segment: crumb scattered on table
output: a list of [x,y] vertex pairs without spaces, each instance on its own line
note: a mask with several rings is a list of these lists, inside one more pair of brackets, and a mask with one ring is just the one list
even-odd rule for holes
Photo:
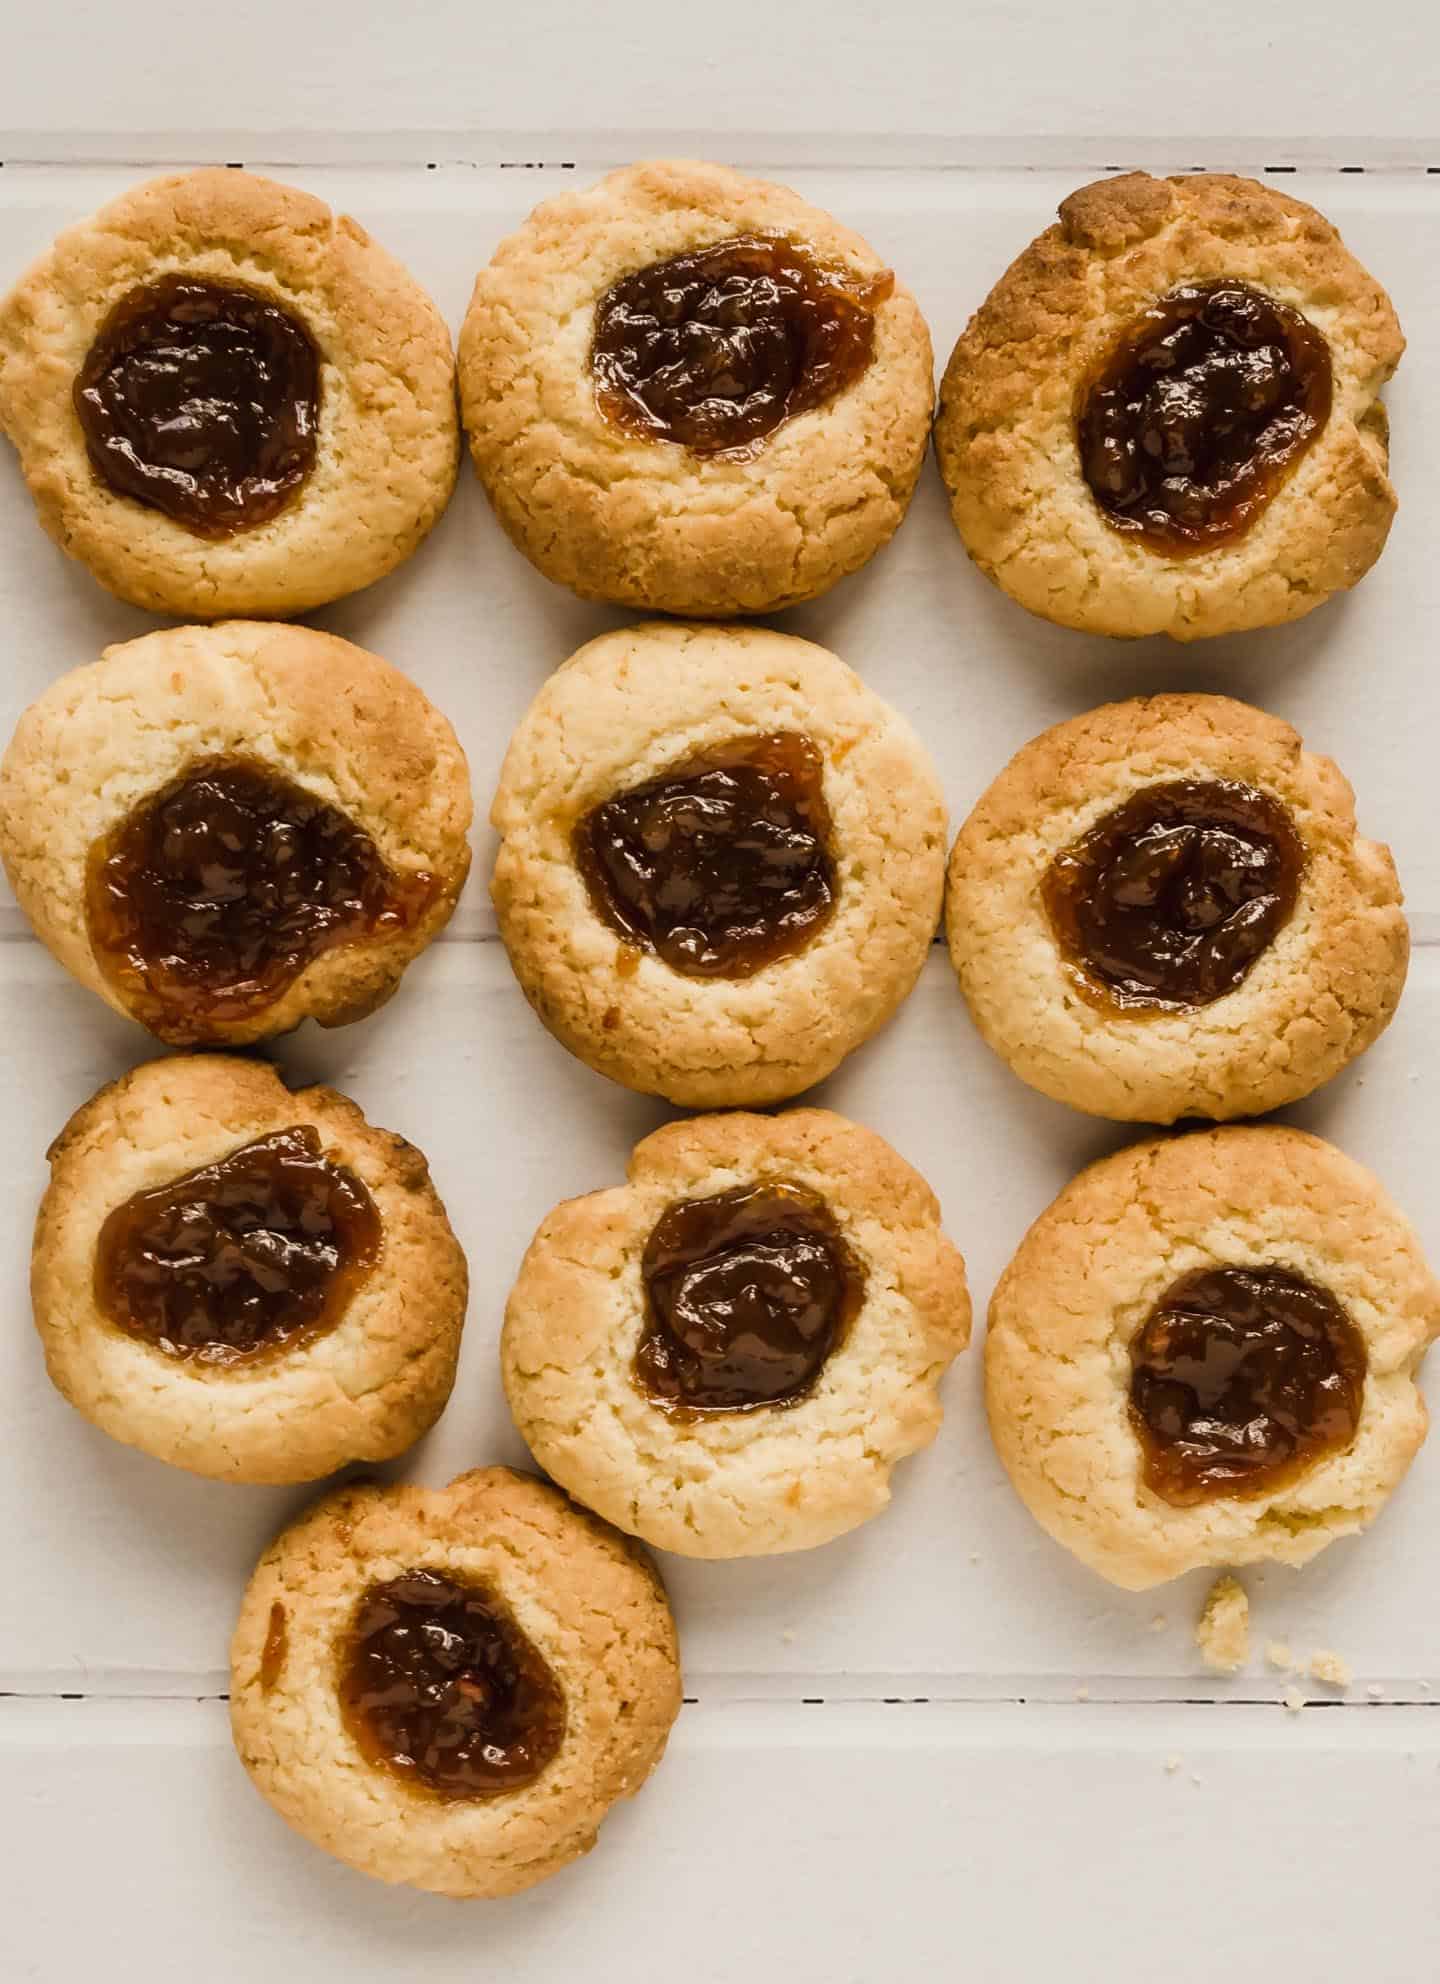
[[1249,1651],[1248,1627],[1249,1607],[1245,1591],[1234,1577],[1227,1574],[1217,1579],[1209,1592],[1195,1630],[1195,1642],[1206,1664],[1217,1672],[1234,1673],[1245,1664]]
[[1309,1665],[1309,1674],[1314,1679],[1338,1689],[1348,1689],[1353,1679],[1353,1673],[1348,1663],[1337,1653],[1324,1649],[1318,1649],[1312,1654]]
[[1165,1760],[1164,1768],[1168,1774],[1176,1774],[1180,1769],[1183,1762],[1182,1756],[1178,1753],[1171,1753]]
[[1287,1643],[1277,1640],[1272,1640],[1267,1643],[1265,1651],[1266,1662],[1274,1669],[1284,1673],[1294,1672],[1295,1662],[1291,1649]]
[[1157,1632],[1165,1629],[1167,1625],[1167,1620],[1166,1615],[1160,1614],[1156,1614],[1152,1619],[1150,1623],[1150,1629]]
[[1298,1714],[1306,1705],[1306,1699],[1303,1693],[1297,1688],[1293,1686],[1286,1691],[1283,1698],[1284,1706],[1289,1714]]

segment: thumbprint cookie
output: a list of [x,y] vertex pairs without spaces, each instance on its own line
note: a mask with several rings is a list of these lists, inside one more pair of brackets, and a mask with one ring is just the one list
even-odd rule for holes
[[649,1560],[631,1543],[536,1479],[497,1466],[465,1473],[441,1490],[370,1484],[333,1492],[277,1538],[256,1567],[243,1600],[231,1651],[231,1722],[236,1749],[260,1793],[303,1836],[365,1874],[454,1897],[500,1897],[534,1885],[589,1850],[611,1805],[638,1792],[660,1759],[681,1702],[678,1640],[665,1592]]
[[80,981],[171,1045],[238,1045],[269,1037],[312,1017],[328,1027],[367,1016],[393,993],[406,966],[446,924],[468,871],[471,806],[467,764],[449,723],[396,668],[347,642],[305,627],[239,621],[163,630],[115,647],[57,682],[24,714],[0,767],[0,855],[18,899],[42,941]]
[[1315,209],[1262,183],[1215,173],[1160,179],[1136,173],[1084,186],[1061,204],[1058,220],[1006,272],[959,339],[943,379],[935,442],[957,529],[979,569],[1028,610],[1065,626],[1115,636],[1165,634],[1184,641],[1295,620],[1363,577],[1382,552],[1397,503],[1388,472],[1388,420],[1379,395],[1405,348],[1391,301]]
[[962,1258],[940,1229],[940,1206],[922,1178],[874,1133],[826,1111],[803,1109],[775,1115],[715,1115],[666,1125],[635,1148],[626,1184],[562,1203],[537,1230],[507,1304],[501,1351],[503,1379],[516,1424],[541,1466],[581,1502],[651,1545],[696,1558],[731,1558],[823,1545],[886,1508],[894,1464],[928,1444],[940,1426],[939,1380],[969,1339],[970,1307]]
[[136,605],[181,617],[297,614],[382,578],[409,555],[447,505],[460,458],[449,331],[429,296],[357,223],[303,192],[238,170],[209,169],[143,183],[61,236],[0,305],[0,426],[14,444],[42,526],[111,592]]
[[291,1093],[268,1063],[203,1054],[152,1061],[104,1089],[74,1115],[49,1152],[51,1176],[35,1229],[32,1268],[33,1311],[53,1384],[87,1419],[119,1441],[195,1473],[229,1481],[283,1483],[315,1479],[351,1461],[388,1459],[412,1445],[440,1416],[452,1386],[466,1304],[466,1264],[419,1151],[399,1136],[369,1126],[356,1104],[324,1087]]
[[911,727],[826,649],[767,630],[650,623],[600,637],[579,651],[543,687],[511,741],[491,816],[501,838],[492,887],[501,930],[515,974],[544,1024],[584,1062],[622,1084],[693,1108],[775,1102],[820,1081],[888,1019],[912,989],[936,931],[943,887],[945,812],[937,775]]
[[542,574],[586,597],[650,611],[717,617],[768,612],[814,597],[866,562],[900,525],[924,459],[933,400],[931,341],[914,298],[861,238],[787,189],[711,164],[661,161],[635,165],[539,206],[480,274],[458,344],[461,407],[476,469],[505,531]]
[[1326,1142],[1285,1127],[1232,1126],[1137,1144],[1087,1168],[1033,1225],[994,1292],[986,1342],[987,1411],[996,1448],[1020,1497],[1048,1533],[1109,1581],[1136,1591],[1204,1566],[1307,1562],[1334,1539],[1368,1526],[1402,1478],[1424,1439],[1428,1418],[1415,1373],[1440,1324],[1440,1291],[1411,1228],[1370,1174]]
[[1290,726],[1249,706],[1214,695],[1167,695],[1110,705],[1057,726],[1023,748],[978,803],[957,838],[950,863],[947,922],[951,953],[973,1020],[991,1047],[1031,1086],[1082,1111],[1114,1119],[1167,1123],[1184,1116],[1217,1119],[1260,1114],[1305,1097],[1366,1049],[1391,1021],[1405,981],[1410,941],[1390,850],[1357,834],[1352,792],[1334,763],[1306,751]]

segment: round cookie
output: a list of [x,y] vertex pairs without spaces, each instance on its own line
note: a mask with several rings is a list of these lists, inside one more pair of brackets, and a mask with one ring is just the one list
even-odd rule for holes
[[894,1464],[929,1443],[940,1426],[939,1380],[969,1339],[970,1307],[962,1258],[940,1229],[940,1206],[923,1180],[877,1135],[825,1110],[799,1109],[771,1117],[737,1114],[670,1123],[636,1146],[625,1185],[561,1203],[538,1228],[508,1301],[500,1351],[505,1389],[517,1426],[540,1464],[577,1499],[656,1548],[712,1559],[777,1553],[825,1544],[886,1508]]
[[1389,849],[1357,836],[1352,790],[1331,760],[1308,753],[1290,726],[1244,704],[1217,696],[1167,695],[1110,705],[1058,725],[1024,747],[979,801],[957,838],[950,862],[946,917],[951,954],[972,1018],[989,1045],[1031,1086],[1080,1110],[1114,1119],[1167,1123],[1186,1115],[1218,1119],[1263,1113],[1299,1099],[1339,1072],[1378,1037],[1393,1016],[1405,979],[1410,941]]
[[[905,512],[925,453],[933,399],[930,335],[913,298],[861,238],[786,189],[713,164],[659,161],[632,166],[540,205],[479,276],[459,341],[460,404],[476,468],[505,531],[542,573],[588,599],[700,617],[766,613],[814,597],[863,564],[894,532]],[[681,257],[661,289],[652,269]]]
[[768,630],[645,624],[592,640],[543,686],[509,745],[491,815],[501,838],[491,891],[515,975],[543,1023],[585,1063],[624,1085],[692,1108],[777,1102],[820,1081],[891,1016],[915,984],[936,930],[943,887],[946,817],[937,775],[909,724],[826,649]]
[[1234,1126],[1137,1144],[1085,1169],[1033,1225],[1001,1279],[991,1303],[986,1348],[987,1407],[993,1440],[1018,1494],[1047,1532],[1103,1577],[1135,1591],[1205,1566],[1277,1561],[1297,1566],[1376,1517],[1424,1439],[1428,1417],[1414,1379],[1421,1356],[1440,1328],[1440,1293],[1411,1228],[1370,1174],[1321,1139],[1279,1126]]
[[[262,1558],[247,1587],[232,1645],[231,1718],[236,1748],[259,1791],[293,1827],[337,1858],[376,1878],[456,1897],[498,1897],[531,1886],[589,1850],[611,1805],[636,1793],[659,1761],[681,1703],[678,1640],[662,1584],[644,1553],[538,1480],[496,1466],[465,1473],[440,1490],[373,1484],[333,1492],[277,1538]],[[426,1622],[445,1645],[443,1662],[425,1650]],[[376,1719],[374,1696],[388,1694],[392,1721]]]
[[0,306],[0,425],[14,444],[43,528],[115,595],[152,611],[198,617],[298,614],[376,581],[404,561],[442,513],[452,491],[460,457],[449,333],[431,298],[357,223],[304,192],[241,171],[217,168],[145,182],[62,234]]
[[347,642],[305,627],[240,621],[163,630],[106,650],[99,661],[63,676],[24,714],[0,766],[0,856],[17,898],[42,941],[78,980],[170,1044],[242,1045],[289,1030],[309,1016],[330,1027],[367,1016],[394,992],[406,966],[447,923],[468,871],[471,804],[467,764],[450,724],[398,669]]
[[1363,577],[1382,551],[1397,502],[1387,474],[1387,420],[1379,395],[1405,346],[1390,301],[1316,210],[1262,183],[1214,173],[1158,179],[1136,172],[1083,187],[1060,204],[1060,218],[1002,276],[957,343],[944,377],[934,438],[957,529],[979,569],[1028,610],[1067,627],[1123,637],[1163,633],[1183,641],[1295,620]]
[[119,1441],[197,1474],[235,1482],[283,1483],[313,1480],[351,1461],[388,1459],[410,1447],[437,1420],[451,1392],[466,1306],[467,1267],[420,1152],[398,1135],[369,1126],[355,1103],[325,1087],[291,1093],[269,1064],[222,1056],[185,1056],[152,1061],[104,1088],[75,1114],[50,1149],[51,1178],[37,1218],[31,1264],[34,1314],[52,1382],[87,1419]]

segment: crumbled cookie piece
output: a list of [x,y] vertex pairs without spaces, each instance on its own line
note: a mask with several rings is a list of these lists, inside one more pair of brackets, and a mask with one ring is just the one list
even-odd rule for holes
[[1249,1605],[1244,1589],[1234,1577],[1227,1574],[1217,1579],[1209,1591],[1195,1630],[1195,1641],[1206,1664],[1219,1673],[1234,1674],[1245,1664],[1249,1653],[1248,1621]]
[[1349,1689],[1353,1679],[1353,1672],[1348,1663],[1336,1652],[1320,1649],[1312,1654],[1309,1664],[1309,1675],[1314,1679],[1341,1690]]

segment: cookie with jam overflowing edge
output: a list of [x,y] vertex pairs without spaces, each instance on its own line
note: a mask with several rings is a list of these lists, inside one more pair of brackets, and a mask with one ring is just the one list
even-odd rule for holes
[[[622,1085],[693,1108],[750,1105],[784,1100],[821,1080],[890,1018],[915,984],[938,926],[945,862],[946,814],[937,774],[911,726],[827,649],[767,630],[646,623],[597,638],[579,650],[544,684],[510,742],[490,815],[500,840],[491,890],[510,963],[537,1016],[573,1054]],[[810,737],[820,753],[837,877],[836,907],[802,947],[745,977],[690,977],[626,941],[595,908],[574,854],[574,830],[589,810],[713,745],[784,730]]]
[[[1370,1173],[1320,1138],[1280,1126],[1232,1126],[1138,1143],[1083,1170],[1033,1224],[997,1285],[990,1307],[985,1354],[987,1412],[996,1449],[1020,1498],[1051,1536],[1102,1577],[1136,1591],[1201,1568],[1265,1562],[1306,1563],[1334,1539],[1369,1526],[1403,1476],[1424,1438],[1428,1414],[1414,1378],[1426,1347],[1440,1331],[1440,1290],[1409,1224]],[[1266,1494],[1173,1506],[1145,1486],[1141,1447],[1129,1413],[1130,1343],[1161,1296],[1183,1275],[1212,1266],[1277,1266],[1325,1287],[1340,1301],[1365,1343],[1368,1363],[1354,1440]]]
[[[716,1559],[785,1552],[825,1544],[886,1508],[894,1464],[928,1444],[941,1425],[940,1379],[969,1339],[970,1305],[962,1257],[941,1230],[939,1202],[920,1176],[877,1134],[828,1111],[798,1108],[775,1116],[721,1114],[666,1125],[634,1148],[625,1184],[562,1203],[540,1224],[508,1300],[501,1344],[501,1372],[515,1422],[540,1465],[578,1500],[648,1544],[687,1556]],[[810,1390],[792,1404],[689,1416],[669,1412],[636,1387],[633,1362],[647,1312],[641,1260],[654,1225],[669,1205],[759,1182],[791,1183],[823,1199],[865,1281],[860,1307]]]
[[[447,506],[459,467],[459,437],[450,333],[436,306],[410,275],[356,223],[305,192],[239,170],[209,168],[143,183],[62,234],[0,304],[0,426],[14,444],[41,523],[49,535],[112,593],[142,608],[187,617],[295,614],[329,602],[381,578],[407,558]],[[202,537],[166,515],[112,489],[92,467],[72,400],[73,382],[110,311],[131,289],[174,273],[245,286],[303,321],[319,351],[321,375],[317,453],[311,473],[273,520],[224,538]]]
[[615,171],[590,188],[546,201],[500,247],[478,278],[457,346],[462,413],[474,464],[497,516],[514,543],[544,575],[584,597],[644,610],[713,617],[769,612],[814,597],[866,562],[899,527],[923,462],[933,404],[933,363],[928,330],[912,295],[900,281],[876,310],[873,356],[863,375],[831,401],[789,419],[743,456],[697,455],[674,442],[649,440],[615,425],[600,411],[588,356],[597,304],[615,282],[656,262],[745,235],[783,235],[800,244],[820,267],[864,282],[882,275],[886,266],[862,238],[787,189],[716,164],[656,160]]
[[[272,1066],[235,1057],[196,1054],[151,1061],[103,1089],[75,1113],[49,1149],[50,1177],[35,1226],[31,1276],[33,1311],[52,1383],[85,1418],[112,1437],[165,1462],[214,1479],[255,1484],[312,1481],[354,1460],[377,1461],[402,1453],[435,1423],[452,1389],[467,1300],[466,1263],[420,1152],[399,1135],[369,1125],[356,1103],[325,1087],[290,1091]],[[314,1126],[326,1156],[358,1176],[375,1204],[381,1226],[378,1254],[332,1327],[254,1360],[216,1368],[177,1358],[117,1326],[100,1311],[95,1292],[96,1245],[106,1217],[136,1193],[161,1187],[250,1143],[297,1125]]]
[[402,879],[433,874],[438,884],[414,920],[354,936],[314,957],[266,1006],[235,1018],[211,1018],[186,1044],[239,1046],[285,1032],[309,1017],[328,1027],[363,1018],[392,996],[406,967],[448,922],[468,872],[472,806],[467,763],[450,724],[412,682],[382,658],[318,630],[268,622],[237,621],[162,630],[106,649],[99,660],[61,677],[24,713],[0,766],[0,860],[35,933],[63,966],[120,1012],[144,1024],[95,955],[86,915],[90,851],[144,801],[202,758],[234,755],[257,761],[343,812],[370,837],[389,868]]
[[[231,1725],[236,1748],[256,1787],[285,1820],[314,1844],[376,1879],[461,1898],[502,1896],[529,1887],[590,1850],[608,1809],[639,1791],[661,1758],[682,1698],[676,1629],[660,1578],[645,1553],[546,1484],[501,1466],[463,1473],[442,1489],[373,1484],[339,1489],[322,1500],[275,1540],[260,1560],[245,1593],[231,1647]],[[342,1717],[336,1677],[355,1607],[369,1586],[424,1567],[493,1589],[557,1677],[566,1701],[565,1731],[558,1754],[533,1783],[489,1800],[448,1799],[426,1794],[366,1761]]]
[[[1305,751],[1297,732],[1277,718],[1226,697],[1178,694],[1107,705],[1054,727],[1022,748],[977,803],[955,840],[948,871],[946,924],[951,957],[973,1021],[987,1042],[1028,1085],[1079,1110],[1120,1121],[1168,1123],[1185,1116],[1217,1120],[1266,1112],[1300,1099],[1334,1076],[1374,1041],[1393,1018],[1405,981],[1410,942],[1390,850],[1357,834],[1353,792],[1332,760]],[[1176,1011],[1129,1010],[1091,1000],[1077,987],[1041,899],[1041,882],[1055,857],[1144,787],[1184,778],[1236,780],[1280,801],[1291,816],[1306,854],[1293,911],[1236,987],[1209,1004]]]
[[[1335,228],[1311,207],[1262,183],[1217,173],[1160,178],[1134,173],[1082,187],[1060,204],[1060,218],[1006,271],[959,339],[943,376],[935,433],[937,457],[959,533],[978,568],[1029,611],[1064,626],[1121,637],[1162,633],[1183,641],[1295,620],[1363,577],[1382,551],[1397,504],[1388,475],[1388,422],[1379,394],[1400,359],[1405,343],[1388,296],[1345,248]],[[1074,422],[1078,394],[1142,310],[1177,287],[1220,279],[1241,280],[1299,311],[1324,335],[1333,361],[1333,404],[1325,426],[1246,532],[1236,540],[1179,556],[1112,528],[1082,475]]]

